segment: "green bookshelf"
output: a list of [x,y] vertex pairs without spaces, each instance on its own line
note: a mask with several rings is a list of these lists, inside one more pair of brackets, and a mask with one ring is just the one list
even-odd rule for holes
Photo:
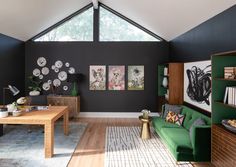
[[236,119],[236,106],[225,104],[223,102],[224,97],[225,93],[225,88],[228,86],[236,86],[236,79],[224,79],[224,67],[236,67],[236,52],[227,52],[223,53],[212,55],[212,116],[212,123],[215,124],[220,124],[223,119]]

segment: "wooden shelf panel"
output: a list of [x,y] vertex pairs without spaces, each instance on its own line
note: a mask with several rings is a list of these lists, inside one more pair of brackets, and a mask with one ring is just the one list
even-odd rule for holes
[[226,107],[235,108],[236,110],[236,105],[234,105],[226,104],[221,101],[214,101],[215,103],[220,104]]
[[216,77],[218,78],[214,78],[212,79],[216,80],[229,81],[236,81],[236,79],[230,79],[220,78]]

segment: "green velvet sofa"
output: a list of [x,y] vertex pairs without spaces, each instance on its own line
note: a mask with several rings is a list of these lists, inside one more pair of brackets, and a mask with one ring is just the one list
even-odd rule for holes
[[[185,114],[185,118],[182,126],[175,124],[167,122],[163,118],[159,117],[154,117],[152,121],[153,126],[155,130],[162,140],[166,145],[177,161],[184,161],[203,162],[210,161],[211,153],[211,119],[208,117],[186,106],[182,106],[181,114]],[[193,122],[198,118],[202,118],[205,121],[206,125],[197,126],[193,126],[192,136],[190,138],[189,130]]]

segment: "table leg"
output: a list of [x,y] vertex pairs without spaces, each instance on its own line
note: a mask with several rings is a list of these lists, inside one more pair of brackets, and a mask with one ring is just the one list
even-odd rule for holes
[[64,113],[63,118],[63,123],[64,135],[68,135],[69,129],[69,113],[67,109],[67,112]]
[[3,124],[0,124],[0,136],[3,136]]
[[54,150],[54,123],[47,123],[46,125],[45,123],[44,132],[44,140],[45,154],[45,158],[51,158],[53,156]]
[[145,122],[142,124],[141,138],[144,139],[150,139],[151,138],[150,131],[150,127],[149,123]]

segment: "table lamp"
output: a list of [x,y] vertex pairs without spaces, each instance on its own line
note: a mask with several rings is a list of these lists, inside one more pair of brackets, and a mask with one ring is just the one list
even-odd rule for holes
[[77,74],[68,74],[67,81],[68,82],[73,83],[73,87],[71,91],[71,95],[73,96],[77,96],[78,94],[78,88],[77,84],[80,78],[81,74],[75,73]]
[[4,87],[3,90],[3,106],[1,109],[0,107],[0,111],[4,111],[8,109],[5,107],[5,96],[6,90],[10,90],[10,91],[14,97],[15,96],[18,94],[19,94],[20,91],[14,86],[8,85],[8,87]]

